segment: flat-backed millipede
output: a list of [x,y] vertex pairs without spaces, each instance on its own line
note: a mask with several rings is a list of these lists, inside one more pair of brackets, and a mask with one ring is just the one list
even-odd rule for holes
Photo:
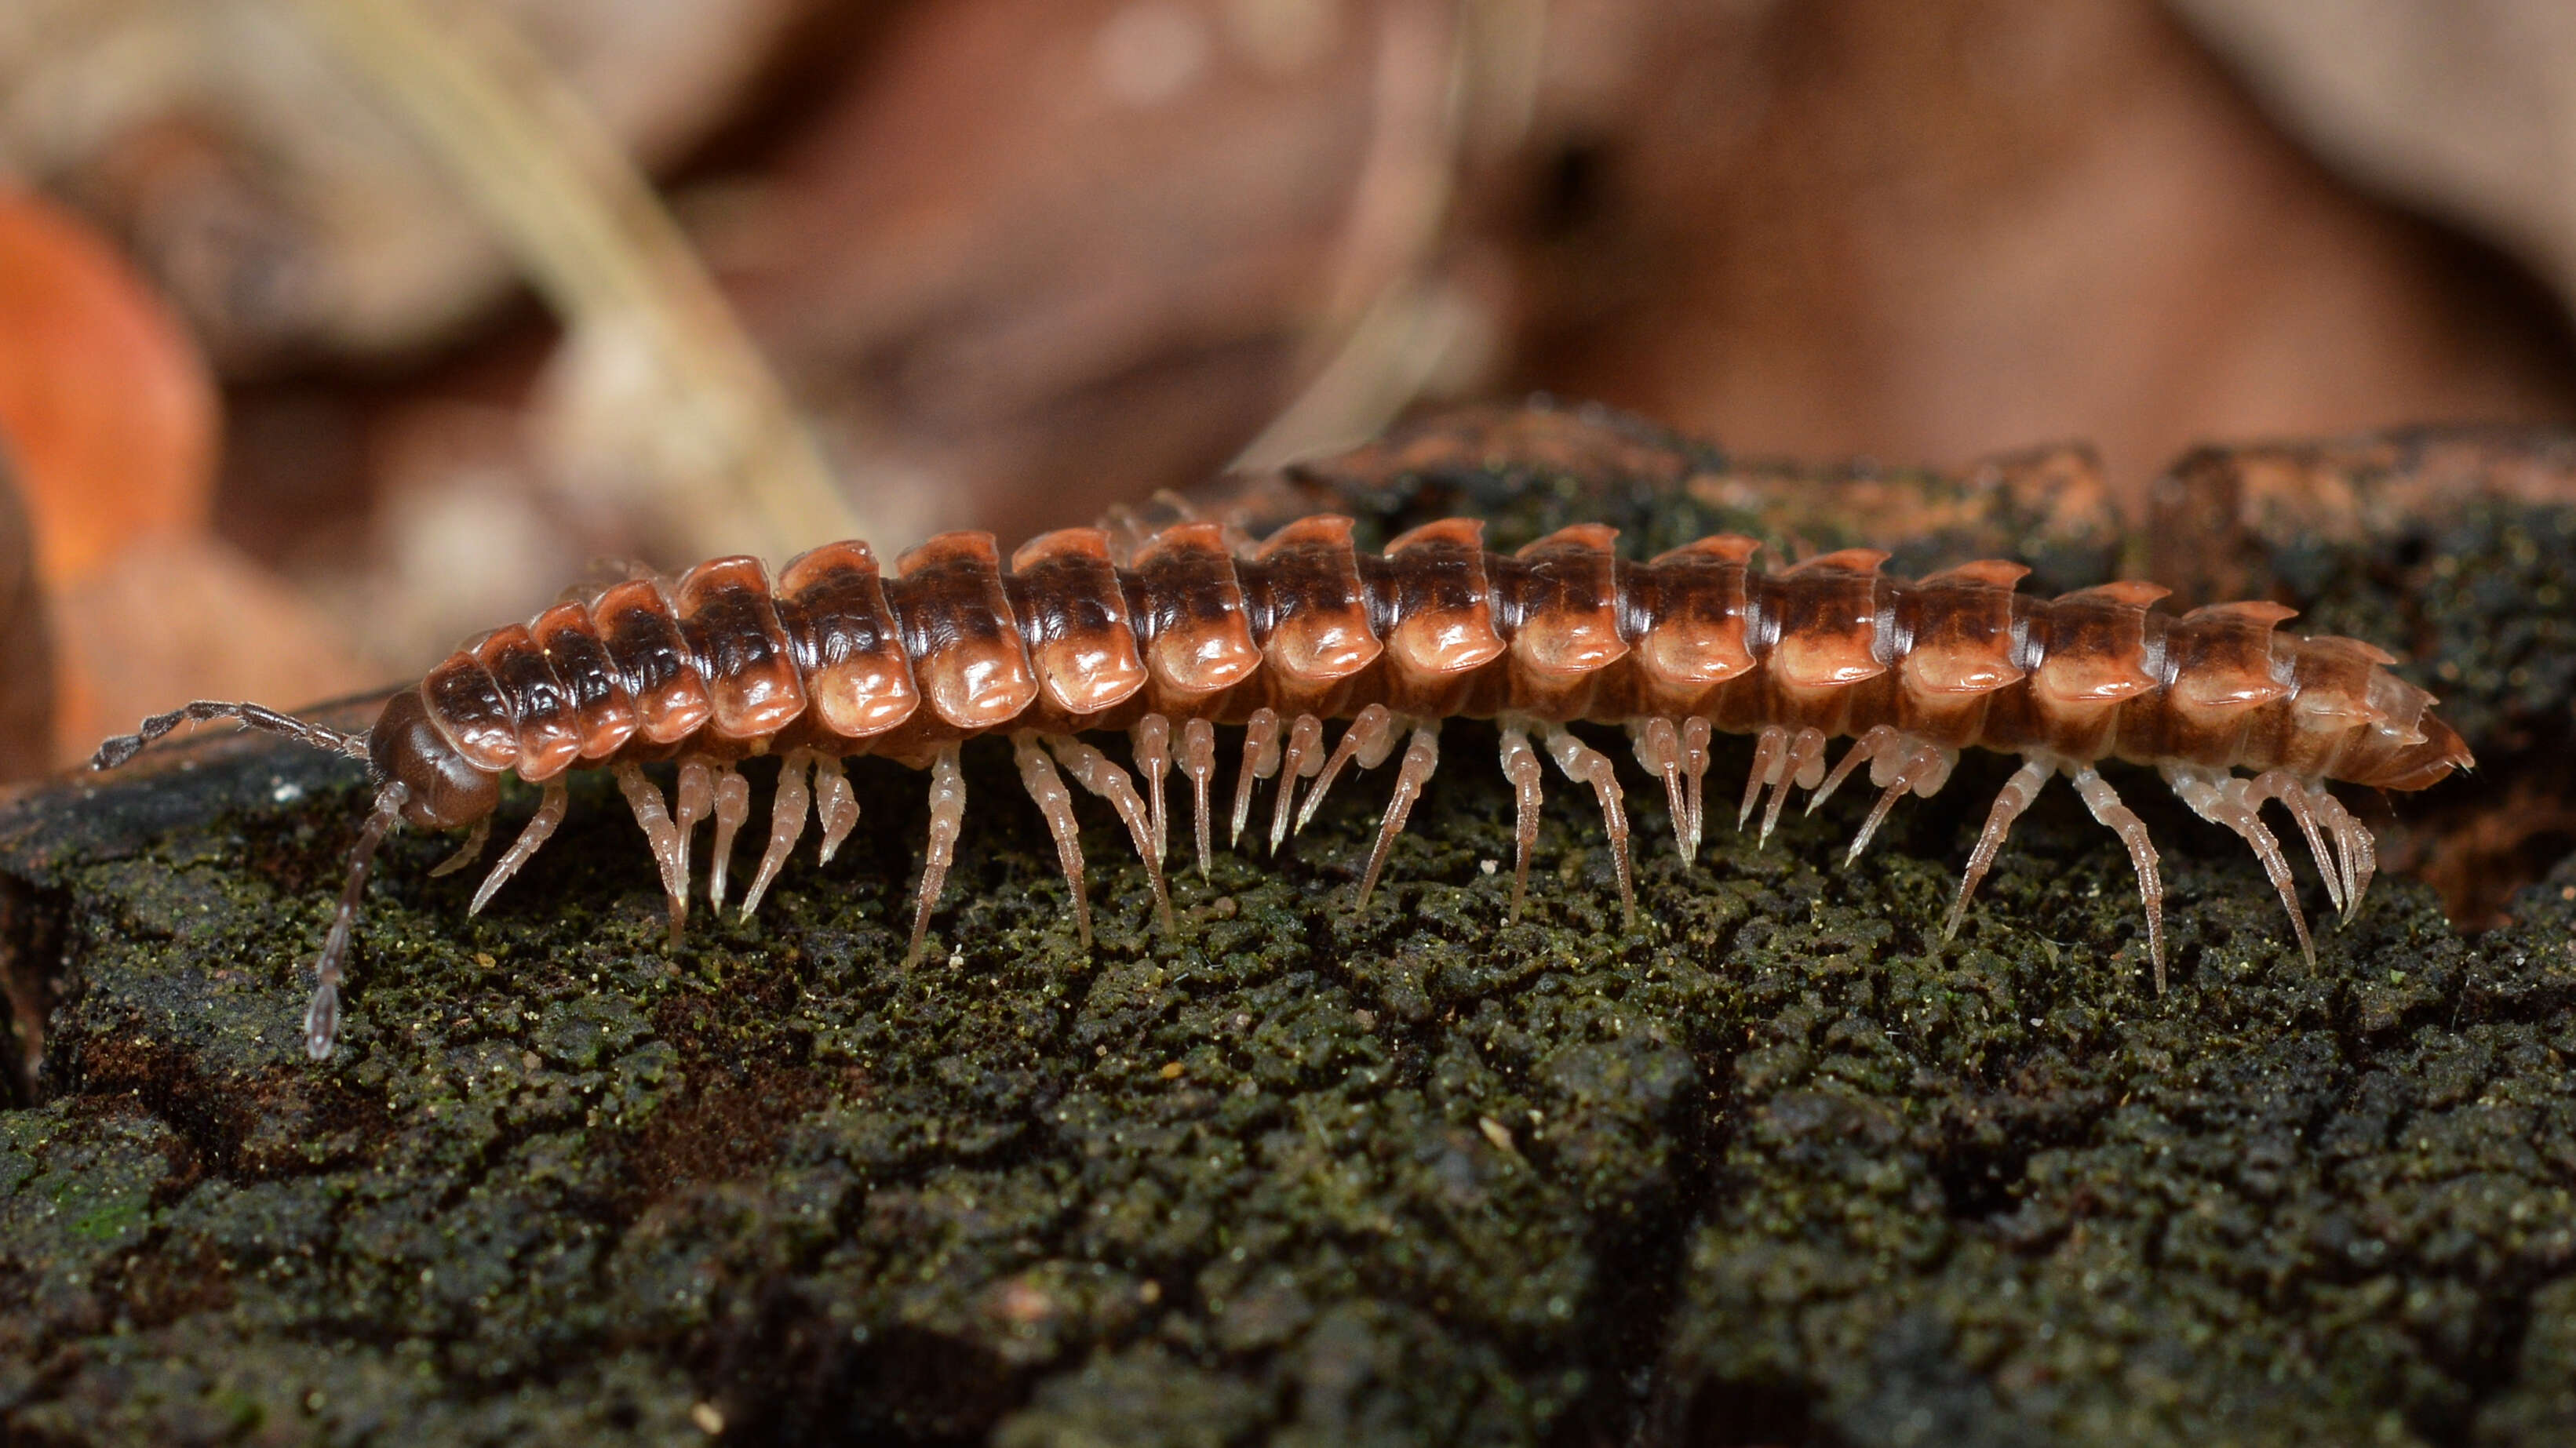
[[[1622,787],[1612,761],[1566,727],[1575,721],[1626,727],[1638,762],[1664,785],[1682,857],[1697,858],[1712,732],[1757,735],[1738,828],[1759,809],[1766,840],[1793,785],[1822,800],[1865,763],[1881,795],[1849,849],[1855,858],[1899,797],[1935,793],[1969,746],[2020,755],[1971,854],[1946,929],[1952,932],[2015,819],[2059,772],[2127,848],[2140,884],[2158,989],[2164,981],[2158,853],[2097,765],[2109,757],[2155,766],[2188,807],[2246,839],[2279,893],[2312,967],[2315,956],[2281,845],[2257,816],[2278,799],[2305,834],[2334,906],[2351,917],[2376,867],[2370,834],[2324,786],[2330,779],[2413,791],[2473,762],[2461,739],[2370,643],[2274,631],[2291,610],[2263,601],[2155,613],[2165,588],[2124,581],[2043,600],[2014,591],[2025,567],[1989,559],[1906,582],[1880,573],[1886,554],[1854,548],[1759,572],[1754,539],[1713,535],[1640,564],[1617,557],[1611,528],[1570,526],[1505,556],[1485,551],[1479,522],[1448,518],[1362,551],[1346,517],[1313,515],[1252,544],[1199,520],[1124,541],[1088,527],[1044,534],[1003,562],[990,533],[945,533],[902,555],[889,579],[865,543],[831,543],[790,561],[774,585],[753,558],[717,558],[671,581],[637,577],[482,636],[392,698],[364,737],[244,704],[198,701],[100,746],[92,767],[112,768],[183,721],[228,718],[367,761],[376,790],[321,957],[305,1031],[311,1056],[332,1051],[351,928],[376,846],[396,823],[473,832],[442,872],[470,864],[486,843],[503,773],[543,785],[542,803],[472,897],[478,911],[551,834],[566,812],[565,770],[600,765],[612,770],[658,862],[675,947],[686,920],[694,827],[715,821],[708,898],[721,910],[734,840],[751,810],[743,757],[782,757],[767,846],[740,908],[751,915],[815,813],[825,862],[852,831],[859,810],[840,761],[864,753],[930,769],[929,835],[906,961],[917,954],[955,848],[966,800],[960,743],[1000,732],[1053,836],[1088,946],[1083,866],[1066,775],[1114,805],[1145,863],[1166,932],[1166,791],[1175,768],[1188,781],[1202,869],[1209,853],[1219,725],[1243,726],[1230,835],[1241,838],[1259,779],[1279,778],[1266,827],[1273,846],[1306,822],[1342,770],[1402,760],[1356,900],[1362,909],[1436,760],[1442,719],[1494,718],[1518,808],[1513,913],[1523,901],[1546,760],[1597,796],[1629,917],[1634,913]],[[1126,730],[1144,788],[1082,734]],[[657,760],[678,764],[672,800],[641,770]],[[1858,740],[1828,772],[1825,744],[1837,734]],[[1325,720],[1350,721],[1328,750]]]

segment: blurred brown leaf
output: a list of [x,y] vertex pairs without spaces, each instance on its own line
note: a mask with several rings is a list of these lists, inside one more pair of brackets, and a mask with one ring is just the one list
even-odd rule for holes
[[190,697],[310,699],[360,684],[338,631],[283,584],[206,533],[218,423],[215,390],[189,337],[104,240],[77,218],[37,198],[0,193],[0,432],[23,483],[26,513],[0,512],[0,610],[5,610],[5,645],[0,645],[0,778],[82,758],[101,736]]
[[34,526],[42,575],[56,587],[96,569],[130,538],[146,533],[200,529],[207,519],[217,432],[217,405],[212,383],[189,337],[109,245],[76,216],[39,198],[0,191],[0,428],[16,458]]
[[0,783],[43,774],[51,760],[55,686],[45,600],[34,562],[31,531],[19,501],[7,449],[0,446]]

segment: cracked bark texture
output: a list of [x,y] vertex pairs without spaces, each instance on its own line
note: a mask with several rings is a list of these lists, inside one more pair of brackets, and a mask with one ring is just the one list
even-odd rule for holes
[[[1487,728],[1461,724],[1368,913],[1349,912],[1377,803],[1345,786],[1283,861],[1221,851],[1212,880],[1176,873],[1181,938],[1154,938],[1144,877],[1107,809],[1084,808],[1098,944],[1080,953],[1047,840],[998,743],[968,749],[969,829],[925,965],[898,971],[924,818],[919,775],[861,762],[862,830],[831,868],[792,865],[753,925],[699,919],[686,951],[666,957],[653,871],[607,780],[576,779],[571,820],[483,918],[464,915],[472,877],[429,878],[448,841],[397,835],[370,890],[339,1056],[313,1067],[297,1041],[303,993],[365,792],[345,762],[231,741],[196,744],[145,775],[51,786],[0,816],[15,1105],[0,1114],[0,1435],[14,1442],[994,1441],[1000,1443],[2564,1443],[2576,1422],[2576,868],[2564,833],[2513,831],[2477,874],[2531,879],[2491,930],[2461,935],[2426,884],[2391,877],[2306,973],[2250,854],[2131,770],[2116,776],[2166,848],[2174,989],[2151,994],[2125,855],[2062,789],[2026,815],[1956,943],[1937,927],[2004,760],[1974,760],[1939,798],[1903,805],[1857,868],[1832,868],[1868,800],[1848,793],[1759,850],[1723,829],[1691,870],[1673,858],[1657,790],[1633,788],[1643,929],[1623,934],[1597,812],[1570,787],[1551,788],[1529,915],[1507,926],[1511,800]],[[2422,862],[2566,792],[2568,603],[2576,514],[2550,437],[2434,438],[2467,481],[2401,507],[2427,439],[2319,445],[2306,472],[2213,453],[2155,533],[2194,527],[2242,591],[2320,604],[2320,621],[2410,650],[2482,753],[2480,775],[2382,822],[2391,853]],[[1825,548],[1901,534],[1907,570],[2000,553],[2040,564],[2049,589],[2100,581],[2146,544],[2116,525],[2080,453],[2036,453],[1962,475],[1751,466],[1610,417],[1538,411],[1471,415],[1228,496],[1337,500],[1377,531],[1457,508],[1491,514],[1497,547],[1583,517],[1619,523],[1641,550],[1729,526]]]

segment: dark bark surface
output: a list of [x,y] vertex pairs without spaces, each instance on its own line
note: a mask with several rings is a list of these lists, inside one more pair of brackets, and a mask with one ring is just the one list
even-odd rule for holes
[[[12,1442],[998,1441],[1004,1443],[2559,1443],[2576,1423],[2576,868],[2548,827],[2524,829],[2478,873],[2529,880],[2495,928],[2463,936],[2425,883],[2385,877],[2350,928],[2322,930],[2311,977],[2249,855],[2132,769],[2114,777],[2164,847],[2175,981],[2154,996],[2126,856],[2061,788],[2025,817],[1956,942],[1937,929],[2003,763],[1973,761],[1940,797],[1903,805],[1858,867],[1834,868],[1868,792],[1789,818],[1767,851],[1721,828],[1694,868],[1676,860],[1658,793],[1630,776],[1644,927],[1623,933],[1597,811],[1554,779],[1528,916],[1507,925],[1511,811],[1489,728],[1459,723],[1372,909],[1350,911],[1378,802],[1347,784],[1285,859],[1221,850],[1212,879],[1176,874],[1180,937],[1159,940],[1124,832],[1085,802],[1099,941],[1081,953],[1046,839],[1000,748],[969,749],[970,824],[926,965],[897,970],[924,819],[919,775],[860,763],[861,832],[828,869],[801,854],[754,923],[705,919],[673,957],[641,839],[605,779],[577,780],[571,821],[481,919],[463,913],[474,875],[429,878],[448,841],[397,835],[370,891],[339,1055],[305,1062],[299,1013],[365,791],[347,763],[242,744],[199,745],[147,774],[53,787],[0,816],[17,1101],[0,1116],[0,1428]],[[1620,522],[1643,548],[1732,525],[1823,548],[1901,533],[1907,570],[2002,552],[2041,563],[2048,588],[2098,581],[2131,549],[2075,453],[2023,457],[1970,476],[1751,468],[1620,423],[1527,413],[1454,424],[1302,474],[1284,492],[1335,495],[1374,528],[1461,506],[1494,513],[1498,545],[1580,516]],[[2421,863],[2564,798],[2569,610],[2570,494],[2450,489],[2433,505],[2364,515],[2324,553],[2237,510],[2212,524],[2245,591],[2319,603],[2330,624],[2410,651],[2482,753],[2481,774],[2385,822],[2388,852]],[[1715,793],[1730,798],[1748,749],[1722,739]],[[2487,438],[2493,458],[2528,461],[2549,439]]]

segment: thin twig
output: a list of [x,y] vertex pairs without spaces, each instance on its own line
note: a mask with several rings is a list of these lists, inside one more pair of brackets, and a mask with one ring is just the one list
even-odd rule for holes
[[572,346],[634,346],[651,367],[632,421],[670,519],[698,551],[746,550],[781,555],[823,539],[861,534],[860,521],[768,369],[645,177],[526,39],[481,0],[440,0],[434,11],[419,0],[281,0],[393,109],[446,168],[563,320]]
[[1478,129],[1486,145],[1514,142],[1527,125],[1546,0],[1457,0],[1451,5],[1390,6],[1381,27],[1370,145],[1354,187],[1351,215],[1325,304],[1314,324],[1314,348],[1324,359],[1309,372],[1307,384],[1234,459],[1234,470],[1259,471],[1376,435],[1430,385],[1476,327],[1466,300],[1433,273],[1461,169]]

